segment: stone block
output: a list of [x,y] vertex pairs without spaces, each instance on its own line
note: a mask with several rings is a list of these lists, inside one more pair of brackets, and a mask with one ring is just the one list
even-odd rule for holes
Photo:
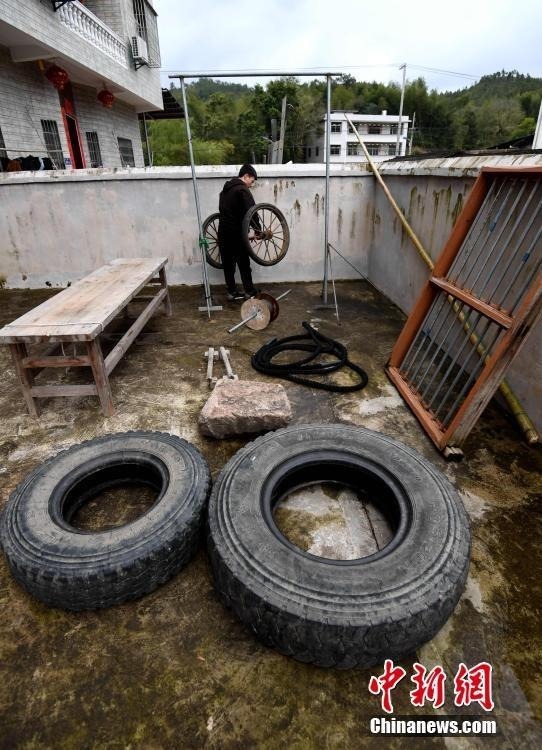
[[211,395],[200,413],[199,424],[202,433],[215,438],[222,438],[247,433],[258,433],[286,426],[291,418],[291,406],[284,387],[279,384],[252,381],[234,380],[222,377],[217,383]]

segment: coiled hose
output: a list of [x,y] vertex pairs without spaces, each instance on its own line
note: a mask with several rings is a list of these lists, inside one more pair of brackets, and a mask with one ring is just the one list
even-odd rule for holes
[[[251,364],[257,371],[270,376],[286,379],[302,385],[333,392],[350,392],[363,389],[368,384],[368,375],[361,367],[353,363],[348,359],[346,347],[339,342],[325,336],[312,327],[308,322],[304,321],[302,325],[308,333],[281,339],[274,338],[262,346],[251,358]],[[359,383],[352,385],[329,384],[307,378],[306,375],[326,375],[338,370],[342,367],[346,367],[354,371],[359,377]],[[297,361],[284,364],[273,364],[272,360],[281,353],[287,351],[297,351],[308,352],[309,355]],[[334,355],[337,361],[314,362],[321,355]]]

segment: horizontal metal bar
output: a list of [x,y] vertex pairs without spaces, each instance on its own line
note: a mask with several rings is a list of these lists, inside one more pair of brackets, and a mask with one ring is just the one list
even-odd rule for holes
[[257,317],[259,311],[256,311],[246,318],[242,319],[239,323],[228,329],[228,333],[232,333],[234,332],[253,319]]
[[203,71],[199,72],[191,71],[175,73],[168,76],[170,78],[220,78],[243,77],[257,77],[276,76],[280,77],[289,76],[303,77],[326,76],[341,76],[344,72],[320,71],[317,70],[309,72],[305,71],[280,71],[248,70],[238,71]]
[[431,283],[446,292],[453,297],[460,300],[481,313],[495,322],[503,328],[509,328],[512,323],[512,318],[506,314],[498,310],[472,295],[441,278],[430,278]]

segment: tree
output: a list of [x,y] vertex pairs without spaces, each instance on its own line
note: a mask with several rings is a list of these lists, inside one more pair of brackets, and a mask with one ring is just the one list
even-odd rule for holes
[[[149,123],[148,128],[150,147],[153,153],[155,166],[165,166],[186,165],[190,163],[189,151],[184,120],[163,120]],[[194,137],[192,143],[195,161],[200,164],[227,164],[234,150],[234,145],[224,140],[216,141],[212,140],[204,141]]]
[[[263,85],[249,86],[202,79],[186,86],[194,144],[200,163],[239,162],[250,160],[262,161],[267,154],[273,118],[280,124],[283,96],[287,97],[288,106],[284,150],[285,159],[302,160],[304,147],[322,132],[322,119],[326,110],[327,84],[325,80],[300,81],[290,76]],[[492,145],[532,131],[532,122],[537,118],[542,94],[542,80],[513,71],[501,71],[492,75],[482,77],[478,83],[459,91],[443,93],[429,91],[423,77],[406,83],[403,113],[411,117],[416,113],[416,152],[440,149],[474,149]],[[389,114],[398,114],[402,88],[395,82],[388,83],[357,81],[351,74],[332,81],[332,108],[375,115],[386,109]],[[154,141],[155,163],[188,163],[186,145],[177,125],[164,126],[155,122],[152,126]],[[172,88],[173,95],[179,98],[180,90]]]
[[534,134],[536,127],[536,122],[535,118],[531,117],[526,117],[519,124],[511,133],[511,138],[517,138],[523,136]]

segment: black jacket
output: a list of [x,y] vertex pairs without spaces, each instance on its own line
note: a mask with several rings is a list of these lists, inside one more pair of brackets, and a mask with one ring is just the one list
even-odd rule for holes
[[226,182],[219,196],[219,211],[220,215],[219,226],[219,237],[240,237],[242,233],[242,223],[246,213],[255,203],[254,199],[250,190],[240,178],[236,177]]

